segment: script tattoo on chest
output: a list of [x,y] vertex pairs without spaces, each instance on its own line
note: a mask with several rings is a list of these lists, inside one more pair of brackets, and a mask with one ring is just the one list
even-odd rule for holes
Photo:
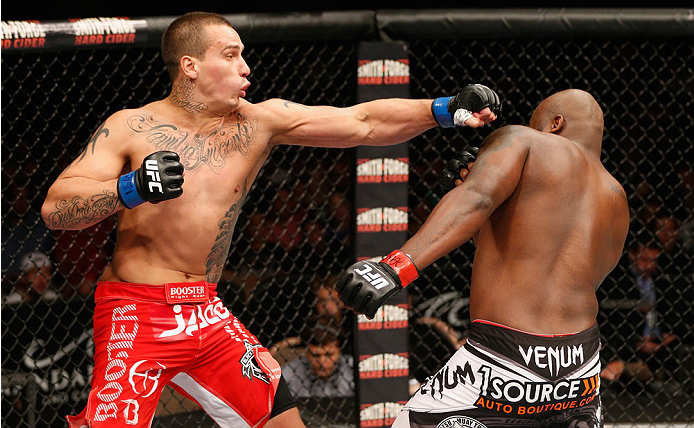
[[204,165],[216,169],[224,167],[234,152],[247,156],[250,152],[250,145],[255,135],[257,128],[257,122],[244,117],[241,113],[236,113],[236,120],[216,128],[206,135],[198,134],[192,135],[174,125],[155,121],[151,116],[134,115],[127,119],[128,127],[139,135],[143,135],[148,143],[152,144],[157,150],[166,150],[175,152],[179,154],[181,162],[186,170],[193,170]]
[[218,225],[219,229],[215,241],[205,262],[206,268],[206,281],[212,283],[217,283],[221,277],[222,271],[225,265],[231,244],[234,229],[239,216],[248,191],[248,182],[246,179],[242,194],[238,201],[231,206],[219,222]]

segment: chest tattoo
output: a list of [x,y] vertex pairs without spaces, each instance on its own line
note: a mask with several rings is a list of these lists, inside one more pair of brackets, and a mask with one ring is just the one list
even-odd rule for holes
[[250,151],[250,145],[255,135],[257,128],[257,122],[237,113],[236,121],[218,127],[206,135],[200,134],[192,135],[172,124],[157,122],[150,116],[134,115],[127,119],[128,127],[137,134],[141,135],[158,150],[166,150],[175,152],[179,154],[181,162],[186,170],[193,170],[204,165],[214,169],[219,169],[225,166],[235,151],[242,155],[248,155]]

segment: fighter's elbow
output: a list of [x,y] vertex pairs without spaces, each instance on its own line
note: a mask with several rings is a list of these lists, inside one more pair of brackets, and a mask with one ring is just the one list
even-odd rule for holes
[[478,191],[472,187],[466,187],[462,185],[453,190],[461,189],[461,201],[465,202],[461,204],[461,208],[471,215],[486,217],[490,216],[496,206],[494,199],[492,196],[486,193]]
[[43,204],[41,208],[41,216],[43,221],[47,228],[51,230],[55,230],[60,229],[59,225],[54,219],[56,212],[54,205],[46,199]]

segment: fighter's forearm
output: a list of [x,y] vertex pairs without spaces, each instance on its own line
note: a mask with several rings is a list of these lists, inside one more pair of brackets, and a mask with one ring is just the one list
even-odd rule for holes
[[51,229],[77,230],[89,227],[110,216],[124,207],[119,198],[116,189],[117,183],[116,179],[104,182],[76,177],[71,178],[59,178],[49,191],[41,211],[44,222]]
[[364,134],[354,142],[361,145],[384,145],[395,144],[409,140],[438,125],[431,111],[432,100],[385,99],[383,100],[376,100],[355,106],[357,116],[363,123]]

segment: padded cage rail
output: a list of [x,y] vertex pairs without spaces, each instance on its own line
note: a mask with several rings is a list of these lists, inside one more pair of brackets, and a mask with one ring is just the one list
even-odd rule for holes
[[[372,10],[342,12],[225,15],[239,32],[246,47],[244,55],[252,70],[247,100],[255,103],[275,96],[305,104],[350,106],[357,101],[357,50],[363,41],[402,41],[408,45],[411,97],[428,98],[453,94],[465,84],[476,81],[495,88],[505,102],[502,116],[483,130],[433,129],[409,142],[408,233],[416,231],[441,197],[435,179],[453,153],[475,144],[495,128],[510,124],[526,124],[536,105],[548,94],[571,87],[591,91],[605,112],[603,164],[625,187],[631,211],[631,230],[622,261],[598,289],[603,365],[617,363],[619,379],[601,381],[606,423],[693,423],[694,323],[694,217],[694,105],[694,13],[692,9]],[[39,216],[47,188],[86,145],[95,129],[112,113],[166,97],[171,86],[158,50],[161,35],[174,16],[134,18],[102,17],[60,21],[2,21],[2,427],[64,426],[63,415],[78,413],[86,403],[93,352],[91,337],[94,283],[111,257],[115,238],[113,217],[83,231],[49,231]],[[327,310],[340,333],[339,349],[354,370],[340,372],[334,382],[350,383],[359,375],[352,359],[354,317],[347,311],[336,309],[332,287],[338,274],[353,262],[355,157],[354,150],[277,147],[267,160],[243,207],[219,292],[232,311],[286,365],[303,358],[306,348],[287,338],[312,338],[312,317]],[[470,242],[428,267],[410,287],[409,376],[415,384],[435,372],[458,344],[427,320],[437,319],[463,338],[469,326],[469,280],[474,247]],[[308,426],[382,426],[386,421],[364,421],[352,392],[336,397],[298,397],[301,413]],[[167,388],[158,407],[154,427],[207,427],[212,423],[199,408]],[[655,325],[660,329],[657,352],[645,352],[644,330]],[[49,284],[46,292],[35,293],[43,280]],[[401,403],[389,403],[388,409],[395,411]]]

